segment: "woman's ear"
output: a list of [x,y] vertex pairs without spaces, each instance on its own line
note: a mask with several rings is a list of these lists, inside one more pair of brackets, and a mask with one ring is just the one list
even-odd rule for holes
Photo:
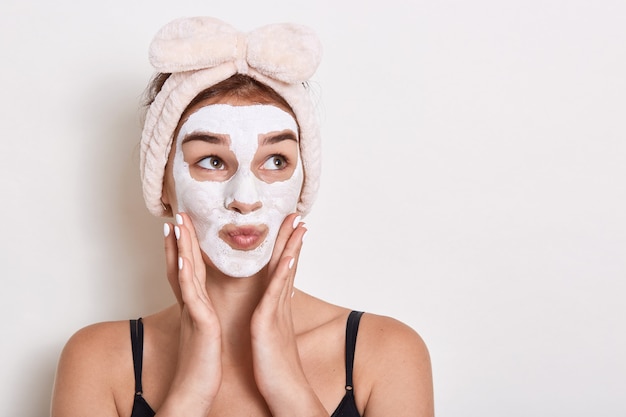
[[161,199],[161,203],[163,210],[164,214],[166,217],[173,216],[172,201],[170,198],[169,193],[169,187],[165,184],[164,183]]
[[164,170],[164,176],[162,186],[161,197],[160,201],[164,212],[167,217],[173,215],[173,207],[176,203],[172,172],[171,163],[173,159],[173,150],[174,146],[172,146],[169,157]]
[[167,180],[167,170],[166,173],[166,177],[163,182],[161,199],[160,200],[164,214],[167,217],[172,216],[173,214],[172,204],[175,199],[170,197],[170,193],[172,192],[170,181]]

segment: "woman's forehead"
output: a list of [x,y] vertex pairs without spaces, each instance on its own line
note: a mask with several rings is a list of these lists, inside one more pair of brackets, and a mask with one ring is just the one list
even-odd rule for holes
[[177,130],[186,122],[193,113],[204,107],[216,104],[224,104],[232,106],[270,105],[278,108],[290,114],[295,120],[296,118],[292,110],[283,104],[263,96],[249,97],[243,97],[234,95],[230,96],[226,95],[221,95],[203,99],[188,107],[183,114],[179,122]]
[[217,104],[209,104],[198,109],[190,115],[182,125],[178,134],[178,139],[194,132],[207,132],[217,134],[240,135],[250,135],[254,137],[260,134],[290,130],[297,134],[297,125],[294,118],[290,114],[275,106],[263,104],[243,105]]

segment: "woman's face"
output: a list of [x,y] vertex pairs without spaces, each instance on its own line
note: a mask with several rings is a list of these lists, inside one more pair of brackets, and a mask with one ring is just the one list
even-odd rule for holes
[[187,213],[193,221],[202,250],[215,267],[227,275],[235,277],[249,277],[260,271],[269,261],[280,226],[287,215],[295,211],[303,181],[303,171],[299,153],[297,124],[292,115],[279,107],[269,104],[257,104],[199,103],[181,123],[177,131],[166,171],[166,192],[164,196],[176,211]]

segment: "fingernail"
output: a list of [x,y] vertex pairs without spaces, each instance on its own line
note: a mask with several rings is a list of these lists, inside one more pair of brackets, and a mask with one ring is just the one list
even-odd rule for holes
[[180,237],[180,228],[177,226],[174,227],[174,231],[177,241]]
[[301,241],[304,242],[307,235],[308,233],[308,229],[303,235]]
[[294,220],[292,226],[294,230],[298,225],[300,223],[301,217],[299,214]]
[[184,258],[180,257],[178,259],[178,264],[179,270],[182,270],[183,268],[183,259]]
[[288,268],[291,269],[292,269],[293,266],[295,262],[295,258],[292,258],[289,263]]
[[170,233],[171,230],[169,225],[168,223],[164,223],[163,228],[164,237],[168,237]]
[[178,225],[182,225],[183,223],[183,219],[181,215],[177,213],[175,216],[176,222]]

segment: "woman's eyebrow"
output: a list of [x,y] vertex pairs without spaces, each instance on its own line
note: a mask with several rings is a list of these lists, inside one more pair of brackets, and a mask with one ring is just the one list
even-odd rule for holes
[[185,136],[182,141],[181,145],[191,141],[197,140],[209,143],[216,144],[227,144],[228,142],[226,138],[216,135],[210,133],[199,132],[195,133],[191,133]]
[[275,144],[283,141],[288,140],[298,141],[297,137],[295,133],[290,131],[285,131],[287,132],[282,132],[275,135],[271,134],[267,136],[261,141],[261,145],[266,145]]

